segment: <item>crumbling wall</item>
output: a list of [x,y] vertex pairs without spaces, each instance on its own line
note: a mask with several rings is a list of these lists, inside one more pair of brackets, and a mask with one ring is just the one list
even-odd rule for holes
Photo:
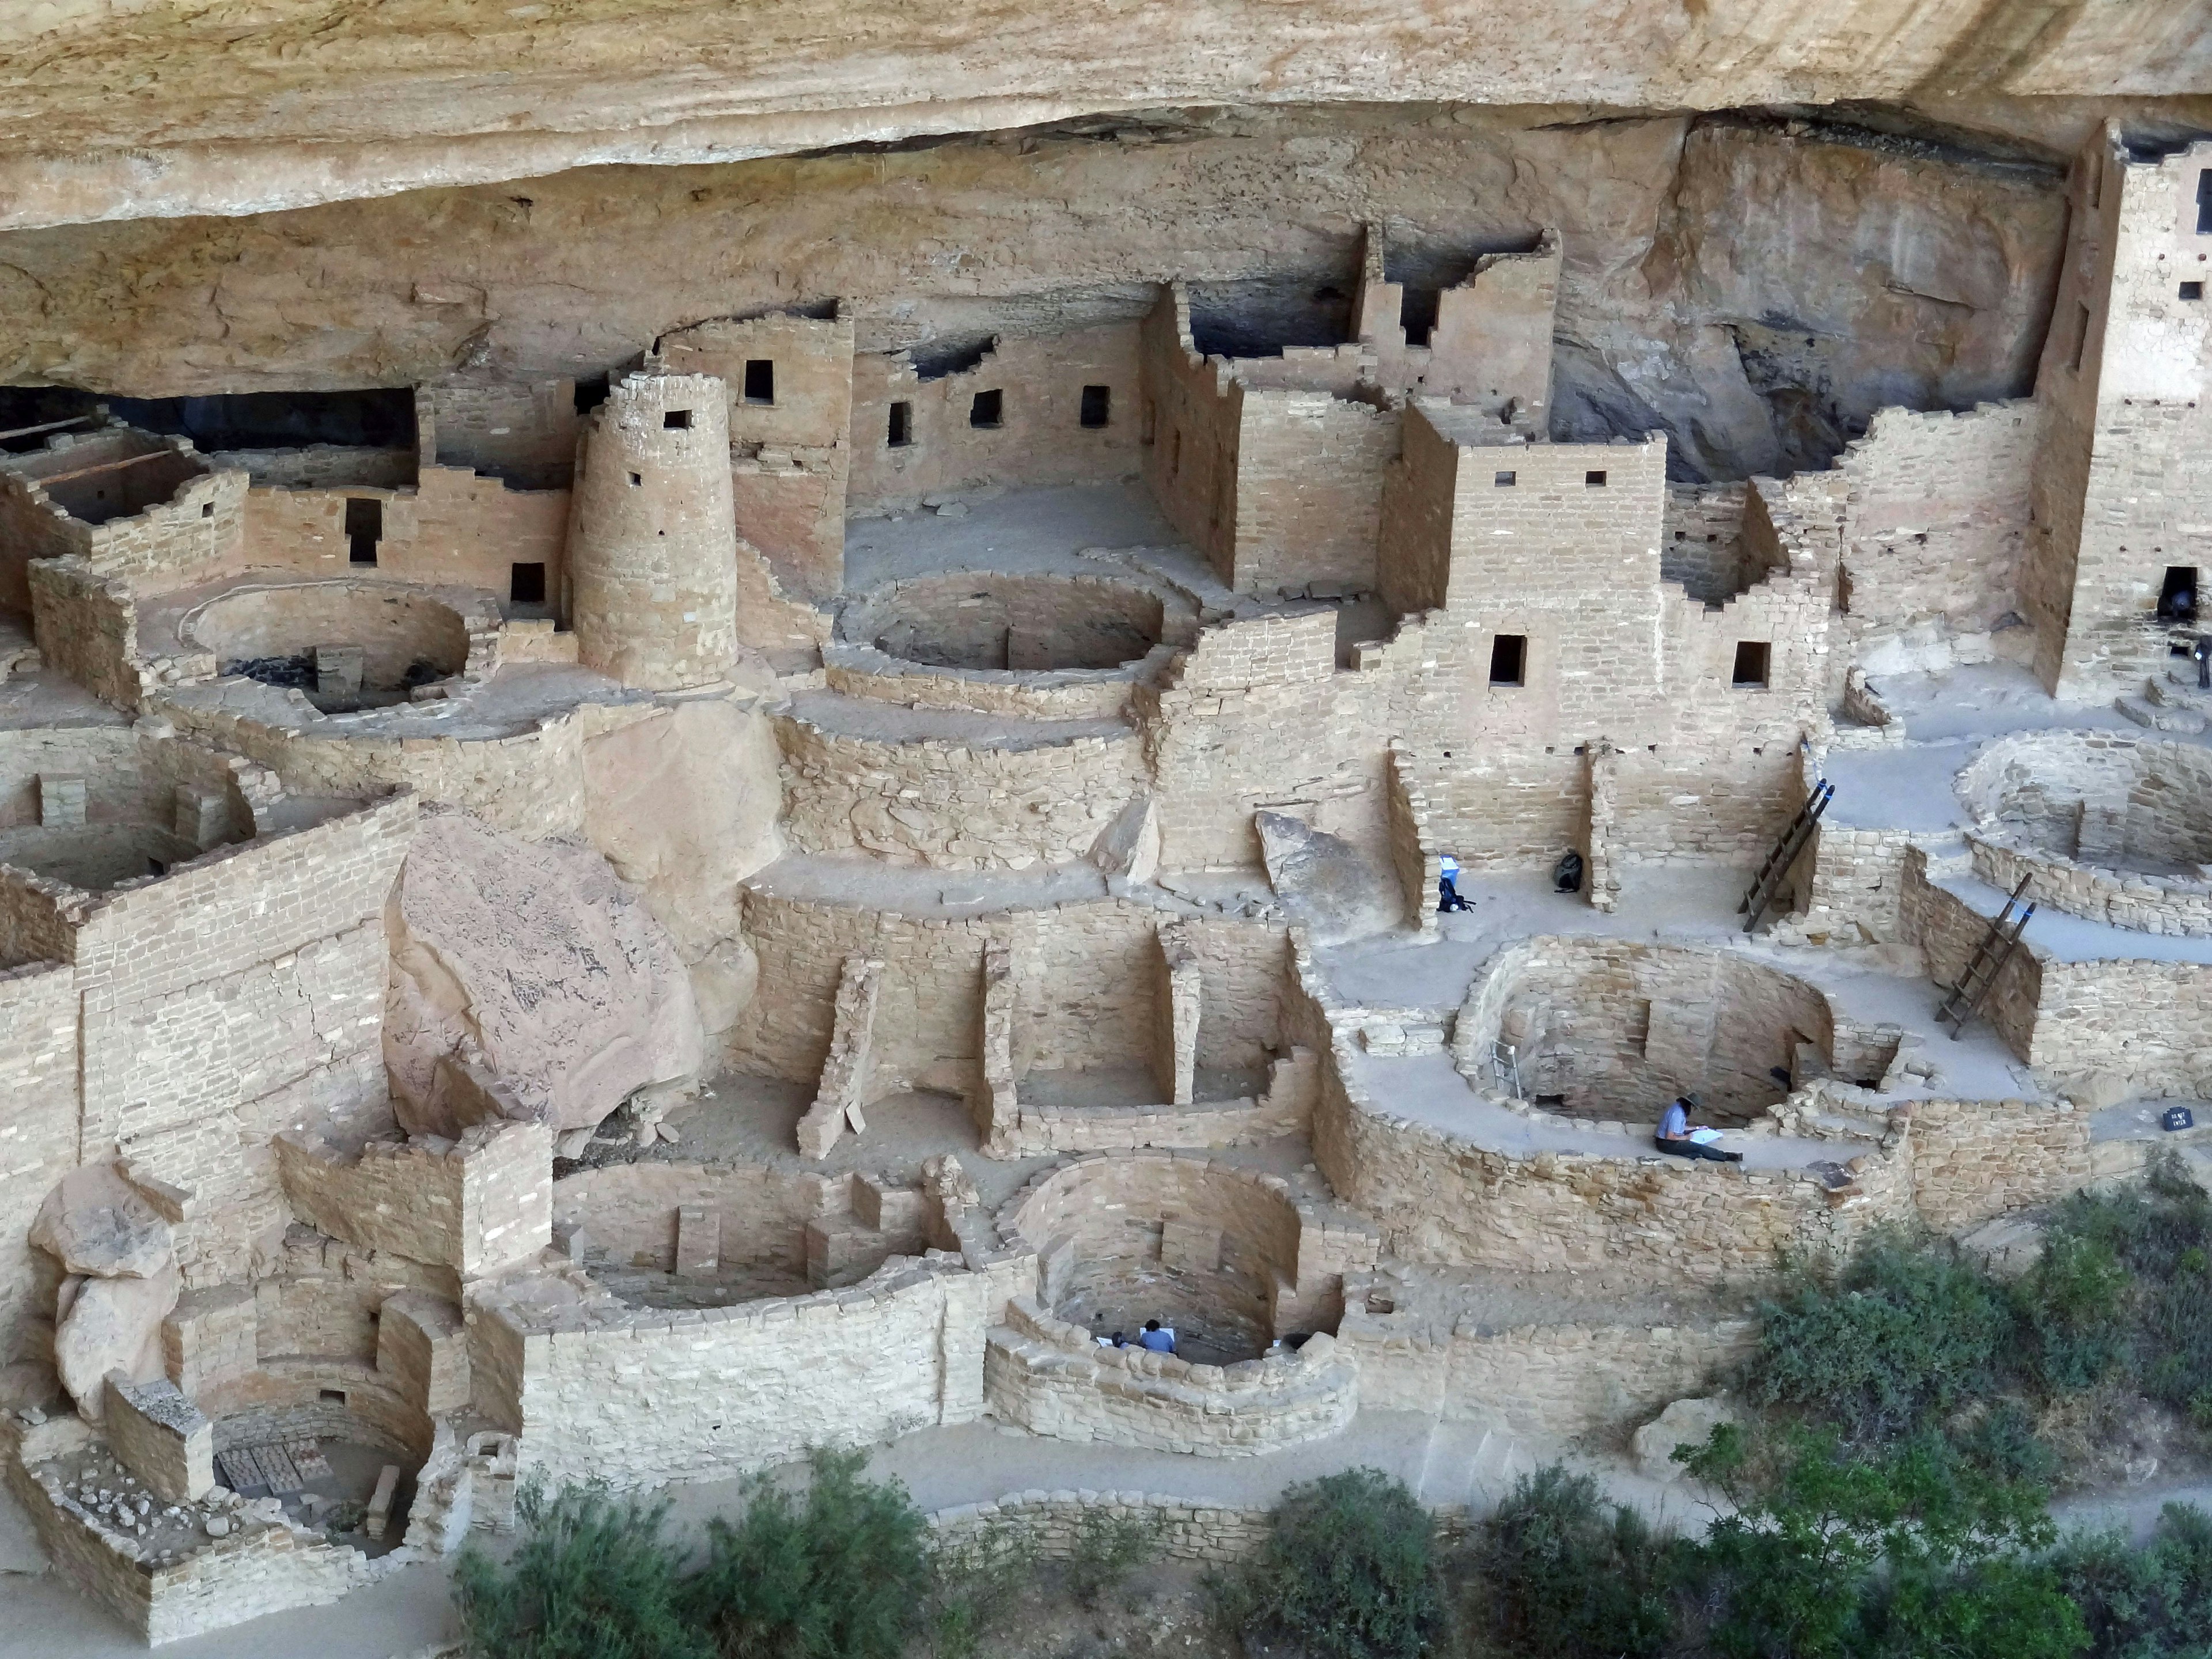
[[[852,424],[854,436],[853,511],[866,514],[912,507],[927,496],[1004,486],[1031,487],[1115,483],[1137,472],[1143,439],[1139,408],[1139,325],[1126,323],[1056,334],[998,337],[975,366],[923,380],[908,353],[861,356],[854,359]],[[1082,424],[1084,387],[1102,385],[1109,392],[1105,422],[1091,428]],[[977,393],[999,392],[1001,414],[995,425],[972,424]],[[907,405],[908,442],[890,444],[890,407]]]
[[[547,602],[558,601],[571,502],[567,489],[523,490],[462,468],[425,466],[410,489],[255,487],[246,498],[244,532],[234,568],[289,569],[307,574],[477,587],[506,601],[514,589],[516,565],[540,565]],[[380,503],[382,527],[373,565],[354,565],[345,526],[347,502],[368,499]],[[195,572],[191,580],[204,580],[215,572]]]
[[863,852],[891,862],[957,870],[1025,867],[1033,862],[1061,863],[1081,858],[1143,783],[1141,750],[1133,732],[1120,732],[1044,744],[933,738],[895,739],[826,728],[805,719],[803,706],[774,721],[784,758],[787,838],[799,851],[821,854]]
[[1141,471],[1150,492],[1178,534],[1209,560],[1218,577],[1229,584],[1234,567],[1239,438],[1244,392],[1223,362],[1200,356],[1192,338],[1188,295],[1180,283],[1170,285],[1141,326],[1139,336]]
[[850,1180],[754,1164],[717,1164],[641,1163],[580,1172],[555,1183],[552,1223],[565,1237],[582,1228],[591,1245],[618,1266],[673,1273],[678,1268],[678,1211],[688,1208],[704,1210],[710,1215],[721,1265],[777,1268],[801,1277],[806,1272],[805,1225],[842,1209],[840,1191]]
[[548,1242],[551,1198],[551,1134],[540,1124],[493,1122],[471,1126],[452,1142],[432,1136],[403,1141],[371,1140],[349,1158],[301,1131],[284,1131],[273,1144],[286,1195],[295,1215],[335,1237],[418,1261],[451,1267],[466,1279],[532,1257]]
[[524,382],[501,381],[478,376],[457,376],[418,386],[414,391],[422,465],[476,472],[527,490],[564,490],[570,481],[579,424],[574,380],[553,376]]

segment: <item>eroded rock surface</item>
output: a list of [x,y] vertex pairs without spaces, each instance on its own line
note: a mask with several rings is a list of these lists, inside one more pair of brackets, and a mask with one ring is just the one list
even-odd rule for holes
[[423,823],[388,911],[393,968],[386,1010],[385,1048],[401,1118],[411,1132],[453,1134],[459,1126],[438,1060],[465,1053],[498,1078],[526,1114],[559,1132],[597,1124],[638,1088],[690,1077],[700,1066],[702,1038],[690,981],[673,941],[641,899],[592,848],[561,842],[530,842],[491,830],[463,814],[440,814]]
[[1254,815],[1267,874],[1274,891],[1319,943],[1334,944],[1386,931],[1401,921],[1404,903],[1394,882],[1351,843],[1283,814],[1262,811]]
[[45,1200],[33,1223],[29,1242],[56,1257],[68,1273],[100,1278],[152,1278],[173,1262],[171,1230],[143,1199],[106,1164],[85,1166],[65,1176]]

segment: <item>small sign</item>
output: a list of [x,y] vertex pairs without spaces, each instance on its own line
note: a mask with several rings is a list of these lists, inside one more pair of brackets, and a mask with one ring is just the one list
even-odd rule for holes
[[2160,1120],[2162,1128],[2169,1132],[2186,1130],[2195,1127],[2191,1109],[2185,1106],[2175,1105],[2165,1109]]

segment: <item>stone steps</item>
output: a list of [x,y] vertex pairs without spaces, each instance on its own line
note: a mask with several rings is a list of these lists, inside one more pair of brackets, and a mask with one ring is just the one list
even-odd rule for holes
[[1419,1495],[1429,1506],[1464,1505],[1471,1514],[1488,1514],[1509,1494],[1519,1478],[1534,1473],[1540,1464],[1535,1454],[1508,1428],[1501,1418],[1460,1419],[1438,1419],[1431,1431],[1417,1486]]

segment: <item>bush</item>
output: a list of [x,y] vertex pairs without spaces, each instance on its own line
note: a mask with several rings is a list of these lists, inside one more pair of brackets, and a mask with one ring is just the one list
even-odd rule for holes
[[2138,1551],[2121,1531],[2070,1538],[2051,1558],[2058,1580],[2087,1622],[2092,1659],[2204,1659],[2212,1655],[2212,1517],[2191,1506],[2167,1504],[2149,1544]]
[[518,1493],[515,1509],[522,1541],[503,1567],[471,1544],[455,1566],[455,1594],[471,1653],[481,1659],[711,1659],[714,1649],[679,1616],[676,1562],[659,1535],[669,1504],[613,1501],[599,1487],[567,1487],[550,1499],[533,1484]]
[[2014,1293],[2024,1334],[2026,1368],[2047,1393],[2076,1393],[2094,1387],[2130,1358],[2134,1280],[2110,1245],[2100,1239],[2061,1231],[2051,1233],[2034,1269],[2019,1282]]
[[1849,1454],[1833,1431],[1795,1431],[1757,1453],[1741,1431],[1728,1425],[1687,1460],[1692,1474],[1724,1491],[1735,1508],[1717,1516],[1702,1543],[1684,1547],[1678,1559],[1679,1583],[1693,1596],[1709,1649],[1723,1659],[1830,1659],[1830,1656],[1883,1656],[1885,1659],[2069,1659],[2086,1644],[2086,1631],[2051,1566],[2023,1558],[2049,1542],[2050,1525],[2040,1487],[1990,1480],[1932,1433],[1881,1459]]
[[1542,1659],[1631,1659],[1667,1650],[1675,1620],[1664,1583],[1670,1546],[1653,1537],[1640,1516],[1626,1508],[1604,1512],[1595,1480],[1553,1464],[1521,1479],[1481,1533],[1473,1555],[1486,1588],[1494,1642],[1506,1652]]
[[1801,1270],[1784,1298],[1763,1304],[1759,1351],[1746,1377],[1746,1393],[1760,1402],[1801,1406],[1861,1443],[1891,1440],[1910,1434],[1989,1389],[2012,1330],[2012,1315],[2001,1289],[1947,1248],[1884,1230],[1863,1243],[1837,1281],[1829,1285]]
[[1100,1509],[1085,1508],[1077,1523],[1073,1550],[1064,1567],[1065,1582],[1076,1601],[1085,1609],[1095,1609],[1127,1582],[1132,1573],[1158,1555],[1161,1528],[1157,1520],[1147,1516],[1114,1514]]
[[1037,1554],[1035,1540],[1030,1533],[995,1521],[975,1533],[940,1543],[933,1559],[937,1588],[928,1612],[932,1650],[937,1659],[969,1659],[980,1650],[983,1636],[1006,1616],[1021,1589],[1034,1575]]
[[1315,1659],[1413,1659],[1441,1630],[1443,1613],[1433,1561],[1433,1530],[1430,1517],[1402,1483],[1375,1469],[1359,1468],[1289,1489],[1274,1511],[1270,1535],[1259,1557],[1240,1573],[1215,1583],[1223,1619],[1235,1629],[1290,1640]]
[[2118,1193],[2075,1194],[2061,1207],[2045,1249],[2065,1239],[2069,1248],[2102,1248],[2139,1283],[2133,1305],[2133,1369],[2136,1383],[2150,1396],[2191,1416],[2201,1429],[2212,1432],[2212,1197],[2192,1183],[2172,1152],[2162,1148],[2154,1155],[2142,1186]]
[[683,1586],[682,1606],[722,1659],[895,1659],[921,1626],[933,1581],[925,1521],[898,1484],[863,1480],[864,1453],[817,1451],[811,1455],[812,1480],[802,1499],[759,1477],[750,1484],[744,1513],[735,1524],[718,1518],[708,1523],[708,1560]]

